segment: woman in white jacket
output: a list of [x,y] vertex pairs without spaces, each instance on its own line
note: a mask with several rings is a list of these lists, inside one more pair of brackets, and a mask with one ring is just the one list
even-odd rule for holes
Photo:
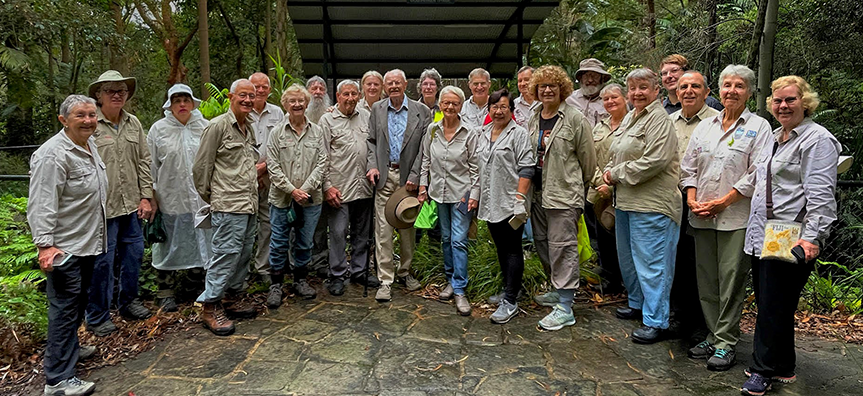
[[157,200],[167,238],[164,243],[155,243],[152,248],[152,264],[158,271],[158,290],[156,304],[167,312],[178,310],[173,295],[177,271],[203,267],[209,260],[212,235],[210,230],[195,228],[194,213],[205,204],[196,191],[192,179],[192,166],[199,147],[201,135],[208,123],[197,108],[201,101],[193,96],[191,88],[184,84],[176,84],[168,90],[168,99],[163,106],[165,117],[153,124],[149,131],[147,140],[152,159],[151,170],[154,182],[154,195]]

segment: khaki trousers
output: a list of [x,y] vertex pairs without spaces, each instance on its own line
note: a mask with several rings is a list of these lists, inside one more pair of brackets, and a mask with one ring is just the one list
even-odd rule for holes
[[396,276],[403,277],[409,275],[409,271],[415,246],[416,228],[398,229],[400,244],[400,264],[396,267],[393,259],[394,245],[394,228],[386,221],[385,212],[385,206],[388,199],[399,187],[399,170],[388,169],[388,175],[384,187],[376,191],[374,206],[375,216],[374,223],[375,227],[374,232],[376,242],[375,249],[375,255],[378,266],[378,276],[382,284],[392,284]]
[[535,193],[531,211],[531,215],[535,244],[539,257],[554,289],[574,290],[578,288],[580,280],[578,242],[577,235],[578,229],[577,222],[582,210],[577,208],[561,209],[544,209],[541,205],[541,196]]
[[695,239],[696,275],[699,298],[706,325],[710,333],[706,340],[717,348],[733,349],[740,337],[740,322],[745,294],[745,283],[751,266],[750,257],[743,252],[745,237],[745,229],[733,231],[719,231],[708,229],[693,229]]
[[259,203],[257,215],[257,223],[258,225],[256,237],[257,243],[257,249],[255,253],[255,272],[261,275],[270,275],[269,261],[271,229],[268,198],[269,186],[266,187],[258,190],[259,199]]

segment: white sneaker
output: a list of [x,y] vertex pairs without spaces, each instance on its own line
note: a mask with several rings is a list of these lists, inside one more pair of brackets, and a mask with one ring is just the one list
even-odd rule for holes
[[543,330],[552,331],[561,330],[563,327],[575,325],[576,321],[572,312],[567,312],[562,304],[557,304],[552,311],[547,316],[540,320],[538,324]]
[[79,396],[90,395],[95,389],[95,383],[81,380],[74,376],[52,386],[46,384],[44,390],[44,396]]
[[498,324],[502,324],[506,323],[516,316],[518,312],[518,307],[517,303],[511,304],[503,298],[499,305],[497,310],[492,314],[490,318],[491,322]]
[[392,300],[391,285],[389,284],[382,284],[378,289],[376,293],[375,299],[379,302],[388,302]]

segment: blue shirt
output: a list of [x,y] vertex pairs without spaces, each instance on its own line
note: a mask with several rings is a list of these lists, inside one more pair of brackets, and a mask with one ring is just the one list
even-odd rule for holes
[[408,117],[408,100],[405,95],[401,108],[397,110],[393,105],[391,99],[388,99],[387,119],[389,143],[389,161],[392,163],[398,163],[400,159],[400,153],[403,143],[404,136],[406,129]]

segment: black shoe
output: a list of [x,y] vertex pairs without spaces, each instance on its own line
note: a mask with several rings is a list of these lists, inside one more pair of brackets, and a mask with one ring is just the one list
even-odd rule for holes
[[317,277],[321,279],[327,279],[329,276],[329,269],[328,265],[324,265],[316,269],[316,271]]
[[629,320],[640,320],[642,317],[642,310],[630,308],[631,307],[621,307],[616,309],[615,316],[620,319]]
[[633,342],[641,344],[652,344],[658,342],[662,340],[662,329],[645,325],[640,328],[633,331],[631,335]]
[[155,302],[157,306],[159,306],[162,312],[178,312],[178,307],[175,300],[173,296],[169,296],[164,298],[158,299],[157,298]]
[[340,296],[344,294],[345,290],[344,283],[342,279],[332,279],[327,286],[327,289],[330,294],[334,296]]
[[351,282],[362,286],[366,286],[370,288],[376,288],[380,287],[380,283],[379,279],[375,276],[364,272],[365,273],[356,273],[351,276]]
[[293,289],[296,294],[304,299],[314,299],[316,296],[316,290],[305,280],[307,279],[295,279],[293,286]]
[[151,316],[151,312],[147,308],[143,306],[140,300],[136,298],[131,302],[119,310],[122,316],[128,319],[135,320],[141,320],[149,318]]

